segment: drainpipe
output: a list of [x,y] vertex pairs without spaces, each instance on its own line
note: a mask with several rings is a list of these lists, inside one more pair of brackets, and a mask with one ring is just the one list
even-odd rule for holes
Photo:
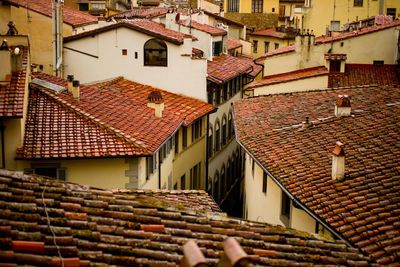
[[208,182],[209,166],[209,147],[208,142],[209,142],[208,138],[209,132],[209,113],[206,118],[206,126],[207,124],[206,131],[206,150],[205,167],[205,190],[207,193],[208,189]]
[[2,164],[2,168],[6,169],[5,160],[5,151],[4,136],[4,132],[5,128],[3,119],[0,119],[0,126],[1,142],[1,148]]
[[383,15],[384,5],[384,0],[380,0],[379,5],[379,14],[382,15]]
[[159,173],[158,177],[159,175],[158,179],[159,177],[158,186],[160,190],[161,188],[161,162],[160,158],[161,159],[160,155],[160,151],[159,151],[155,153],[156,158],[158,153],[159,157],[158,159],[159,167]]

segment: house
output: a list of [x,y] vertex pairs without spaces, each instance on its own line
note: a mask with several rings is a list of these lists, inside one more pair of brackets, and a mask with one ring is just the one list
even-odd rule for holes
[[153,21],[142,19],[135,19],[116,23],[90,31],[64,38],[64,50],[65,74],[72,74],[83,83],[112,78],[118,76],[123,76],[131,80],[157,87],[179,94],[194,97],[203,101],[207,101],[205,76],[207,71],[206,59],[193,56],[193,36],[165,28],[162,24]]
[[102,188],[182,188],[205,188],[203,167],[206,163],[205,150],[206,145],[205,134],[208,114],[215,110],[214,106],[195,99],[175,94],[156,88],[127,80],[121,77],[91,84],[83,85],[69,75],[69,82],[43,73],[35,73],[30,85],[29,102],[25,126],[23,145],[17,151],[17,159],[21,170],[73,182],[77,182]]
[[244,213],[246,219],[278,224],[339,239],[360,250],[380,265],[389,266],[399,262],[399,238],[400,232],[397,226],[400,217],[398,210],[400,195],[399,171],[398,171],[400,151],[396,145],[399,141],[400,132],[400,88],[389,86],[363,85],[313,91],[275,94],[236,101],[233,106],[235,133],[237,140],[245,152],[245,208]]
[[339,32],[344,30],[348,30],[348,24],[354,21],[358,21],[379,15],[388,15],[398,19],[400,12],[400,5],[399,1],[393,0],[335,0],[319,1],[305,0],[304,5],[301,11],[303,19],[301,29],[306,30],[306,29],[313,30],[316,35],[327,35],[331,32]]
[[367,256],[339,241],[335,242],[302,232],[262,223],[246,221],[226,216],[217,206],[208,195],[200,191],[173,191],[119,190],[109,191],[77,184],[1,171],[0,182],[0,193],[2,197],[0,209],[0,229],[2,245],[1,262],[8,265],[69,266],[113,265],[124,266],[218,266],[224,264],[228,266],[249,266],[253,265],[262,266],[278,265],[283,266],[307,265],[330,266],[334,265],[351,266],[376,266]]
[[[31,59],[31,63],[37,65],[45,72],[49,74],[53,74],[53,52],[51,44],[53,40],[52,27],[52,0],[32,0],[28,1],[22,0],[2,0],[0,3],[0,34],[7,34],[7,24],[11,21],[13,21],[17,30],[19,35],[29,35]],[[63,36],[69,36],[75,33],[97,27],[98,18],[64,5],[63,10],[63,25],[62,30]]]
[[213,57],[212,61],[208,60],[207,77],[207,83],[208,103],[215,105],[218,109],[216,113],[211,114],[209,118],[209,124],[207,130],[207,144],[208,176],[207,191],[214,196],[215,201],[231,214],[235,214],[237,217],[241,216],[241,196],[243,196],[243,152],[234,140],[233,121],[231,105],[235,101],[242,98],[242,92],[244,85],[254,80],[262,72],[262,66],[255,64],[252,58],[243,56],[237,57],[225,54]]
[[16,149],[22,146],[23,140],[24,125],[27,111],[28,85],[30,74],[30,67],[29,40],[28,36],[0,36],[0,61],[1,65],[0,72],[0,136],[1,152],[0,156],[1,162],[1,168],[14,169],[18,169],[18,164],[14,161]]

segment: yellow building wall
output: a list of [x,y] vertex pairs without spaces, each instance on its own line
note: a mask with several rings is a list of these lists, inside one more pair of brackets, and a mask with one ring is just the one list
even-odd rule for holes
[[292,203],[291,210],[291,227],[298,230],[305,231],[311,233],[315,233],[316,227],[316,221],[309,215],[303,210],[295,207],[294,207]]
[[[263,13],[275,13],[279,12],[279,0],[264,0],[263,3]],[[252,13],[251,11],[252,5],[252,1],[250,0],[240,0],[239,9],[239,13]],[[225,0],[224,3],[224,9],[227,13],[228,9],[228,0]],[[273,10],[274,7],[274,12]]]
[[[325,0],[323,1],[311,1],[313,5],[309,8],[305,8],[304,17],[304,29],[313,29],[316,36],[326,34],[326,27],[329,27],[331,20],[336,20],[340,21],[341,29],[344,24],[374,16],[379,15],[379,1],[371,0],[363,0],[364,3],[362,7],[353,7],[354,0]],[[392,0],[385,0],[383,13],[386,14],[387,8],[396,8],[397,14],[397,18],[400,12],[400,1]]]
[[282,39],[274,37],[267,36],[263,36],[249,35],[249,40],[252,45],[252,48],[253,48],[254,43],[254,39],[258,41],[257,47],[257,51],[258,52],[254,53],[254,49],[252,49],[251,50],[251,56],[256,57],[260,57],[264,55],[266,53],[265,48],[265,42],[269,42],[269,45],[268,52],[276,50],[275,49],[275,44],[277,44],[280,46],[277,48],[290,45],[295,43],[294,39],[291,40],[287,39]]

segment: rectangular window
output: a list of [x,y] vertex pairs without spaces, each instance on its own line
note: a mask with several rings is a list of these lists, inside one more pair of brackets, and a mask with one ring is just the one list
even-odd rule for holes
[[363,5],[363,0],[354,0],[354,6],[356,7],[357,6],[362,7]]
[[304,7],[311,7],[311,0],[305,0]]
[[190,189],[200,189],[200,170],[201,164],[200,162],[194,166],[190,171]]
[[175,154],[178,154],[179,152],[179,131],[177,131],[174,138],[175,142],[174,140],[175,146]]
[[66,180],[66,169],[61,167],[59,163],[38,163],[36,164],[32,164],[32,166],[30,169],[26,169],[25,168],[24,173],[29,174],[36,174],[41,176],[45,176],[51,178],[53,178],[59,180]]
[[332,72],[340,72],[341,61],[339,60],[331,60],[330,63],[330,67],[329,71]]
[[215,90],[215,100],[217,105],[219,105],[221,102],[221,89],[219,88]]
[[186,127],[182,127],[182,147],[184,150],[187,146],[187,129]]
[[186,178],[185,174],[181,176],[180,180],[181,188],[180,186],[181,190],[185,190],[186,188]]
[[263,0],[252,0],[252,13],[262,13],[263,11]]
[[392,16],[394,20],[396,17],[396,8],[387,8],[387,12],[385,13],[389,16]]
[[79,5],[79,10],[82,11],[88,11],[89,10],[89,6],[88,3],[81,3],[77,4]]
[[157,164],[156,159],[156,154],[152,155],[154,156],[148,157],[146,159],[146,165],[147,173],[146,180],[148,180],[153,173],[155,169]]
[[336,32],[340,31],[340,21],[331,21],[330,26],[330,31],[332,31]]
[[198,139],[202,136],[202,119],[199,120],[192,124],[192,142],[193,142]]
[[223,50],[223,42],[221,41],[216,41],[218,42],[213,42],[213,56],[217,56],[221,54]]
[[279,47],[279,43],[274,43],[274,49],[278,49]]
[[239,0],[228,0],[228,12],[239,12]]
[[264,51],[266,54],[269,50],[269,46],[270,42],[266,41],[264,43]]
[[290,206],[291,202],[289,197],[282,191],[281,204],[281,216],[285,218],[283,219],[289,220],[290,218]]
[[258,49],[258,41],[257,40],[253,40],[253,53],[257,53]]
[[178,188],[178,183],[175,183],[174,186],[174,190],[177,190]]
[[127,49],[122,49],[122,55],[126,55],[125,56],[128,54]]
[[254,179],[255,162],[254,159],[251,159],[252,169],[252,175]]
[[264,172],[263,175],[263,180],[262,191],[265,195],[267,191],[267,185],[268,177],[267,173]]

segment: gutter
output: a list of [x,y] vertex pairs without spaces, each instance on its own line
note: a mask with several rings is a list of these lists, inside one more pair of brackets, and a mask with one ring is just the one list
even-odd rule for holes
[[[353,248],[358,249],[339,232],[334,229],[317,215],[310,210],[310,209],[300,202],[297,198],[293,196],[279,180],[256,158],[250,152],[238,139],[238,136],[236,127],[236,123],[234,123],[235,134],[235,138],[237,142],[253,160],[257,162],[257,164],[261,167],[263,171],[265,171],[278,186],[294,203],[294,205],[297,205],[315,220],[320,224],[327,229],[337,238],[343,241],[349,246]],[[235,116],[233,111],[232,113],[232,117],[235,122]]]

